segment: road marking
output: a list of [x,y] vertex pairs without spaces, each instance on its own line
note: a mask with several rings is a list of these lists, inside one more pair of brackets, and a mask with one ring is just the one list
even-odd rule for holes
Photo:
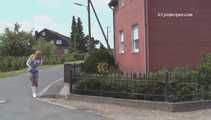
[[42,96],[46,93],[48,89],[58,82],[63,80],[65,78],[61,78],[57,80],[52,82],[48,85],[40,92],[39,93],[39,94],[37,95]]
[[8,102],[9,101],[0,99],[0,104],[4,104]]

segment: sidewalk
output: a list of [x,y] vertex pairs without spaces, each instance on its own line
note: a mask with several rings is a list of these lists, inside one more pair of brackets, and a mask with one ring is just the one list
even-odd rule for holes
[[97,103],[81,101],[74,100],[70,99],[58,98],[42,98],[44,99],[51,102],[51,103],[58,104],[58,103],[63,105],[67,107],[71,107],[76,109],[85,111],[89,112],[93,112],[102,116],[108,119],[109,120],[210,120],[211,116],[211,110],[204,110],[189,112],[173,113],[169,112],[157,111],[151,110],[137,109],[135,108],[122,106],[113,104]]
[[58,105],[63,107],[73,109],[71,108],[88,112],[92,112],[99,115],[104,117],[108,119],[109,120],[210,120],[211,116],[211,110],[204,110],[188,112],[182,112],[178,113],[168,112],[153,110],[148,110],[139,108],[131,107],[109,103],[98,102],[85,100],[86,99],[81,98],[81,100],[77,100],[73,98],[71,98],[71,95],[68,99],[64,99],[66,98],[59,96],[61,97],[49,98],[42,98],[43,101],[47,101],[49,103]]

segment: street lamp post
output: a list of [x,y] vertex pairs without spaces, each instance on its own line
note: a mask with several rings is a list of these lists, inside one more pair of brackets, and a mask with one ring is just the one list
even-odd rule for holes
[[88,35],[89,33],[88,40],[88,52],[90,50],[89,43],[90,45],[91,37],[92,37],[91,34],[91,20],[90,7],[90,0],[87,0],[87,6],[83,4],[79,3],[73,3],[78,6],[83,6],[87,8],[88,18]]
[[[88,25],[89,37],[89,41],[91,41],[91,20],[90,16],[91,18],[90,13],[90,12],[91,7],[93,11],[98,23],[101,30],[103,36],[106,42],[108,48],[112,55],[113,55],[112,51],[107,38],[108,38],[105,33],[103,29],[103,26],[101,24],[95,9],[93,4],[91,0],[87,0],[87,4],[89,4],[85,7],[87,7],[88,15]],[[81,6],[85,6],[85,5],[78,3],[73,3],[76,5]],[[88,49],[89,51],[89,48]]]

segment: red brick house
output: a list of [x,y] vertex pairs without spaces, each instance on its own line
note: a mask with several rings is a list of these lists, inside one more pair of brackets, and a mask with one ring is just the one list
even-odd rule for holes
[[116,61],[120,68],[124,72],[147,72],[156,71],[162,68],[169,68],[182,67],[187,66],[194,67],[199,63],[202,56],[203,55],[208,52],[211,52],[211,6],[210,8],[211,0],[110,0],[109,6],[113,9],[114,19],[114,37],[115,55]]

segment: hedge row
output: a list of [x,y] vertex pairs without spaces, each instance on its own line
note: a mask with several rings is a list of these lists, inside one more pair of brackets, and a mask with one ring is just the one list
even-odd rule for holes
[[[28,57],[16,57],[12,56],[2,57],[0,55],[0,71],[5,72],[16,70],[20,70],[21,69],[26,68],[26,62]],[[64,56],[54,56],[44,57],[44,63],[42,64],[47,65],[63,64],[64,62],[73,61],[74,59],[71,55],[68,55]]]
[[136,79],[124,78],[110,75],[96,76],[89,77],[90,75],[89,76],[85,75],[82,76],[81,80],[80,80],[74,84],[73,91],[76,93],[83,94],[87,94],[113,97],[131,99],[139,99],[148,100],[159,101],[163,101],[167,99],[169,102],[188,101],[198,100],[201,99],[202,95],[204,94],[203,91],[200,91],[200,79],[198,79],[198,73],[195,71],[191,71],[184,69],[178,69],[170,74],[169,75],[168,82],[165,81],[166,79],[165,73],[162,73],[150,74],[147,80],[141,79]]

